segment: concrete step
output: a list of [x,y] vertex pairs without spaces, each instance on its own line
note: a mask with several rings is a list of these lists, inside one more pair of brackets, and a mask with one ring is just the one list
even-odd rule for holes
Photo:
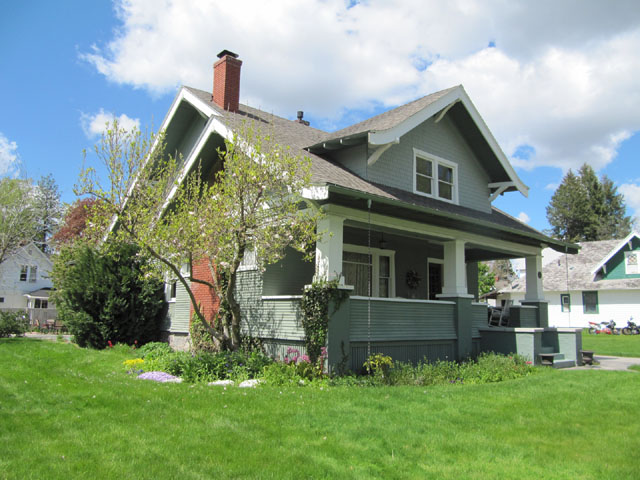
[[558,369],[575,367],[576,366],[575,361],[571,360],[554,360],[553,367]]

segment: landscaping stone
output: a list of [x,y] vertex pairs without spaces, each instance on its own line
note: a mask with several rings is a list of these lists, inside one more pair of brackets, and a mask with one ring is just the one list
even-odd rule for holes
[[234,385],[234,381],[232,380],[216,380],[218,381],[213,381],[208,383],[209,386],[229,386]]
[[256,388],[258,384],[262,383],[262,380],[258,379],[252,379],[241,382],[238,386],[240,388]]
[[162,383],[182,383],[182,379],[169,374],[164,372],[153,371],[151,372],[146,372],[141,374],[136,378],[146,380],[150,380]]

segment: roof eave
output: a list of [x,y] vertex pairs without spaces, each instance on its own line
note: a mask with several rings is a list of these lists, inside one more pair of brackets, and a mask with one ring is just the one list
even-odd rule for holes
[[527,237],[540,243],[541,248],[550,247],[555,250],[573,254],[579,252],[579,246],[553,239],[542,234],[530,233],[467,216],[448,212],[442,212],[425,206],[421,206],[395,199],[386,198],[378,195],[357,190],[333,184],[325,184],[328,188],[328,192],[333,192],[364,199],[370,199],[382,203],[396,206],[400,204],[405,208],[435,216],[451,219],[457,219],[463,222],[508,233],[516,236]]

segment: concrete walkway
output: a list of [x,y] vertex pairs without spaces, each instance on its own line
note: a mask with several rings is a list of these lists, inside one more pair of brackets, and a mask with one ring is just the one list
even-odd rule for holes
[[[589,365],[574,367],[572,369],[605,370],[627,370],[630,365],[640,365],[640,358],[594,355],[594,360],[600,364],[598,365]],[[635,371],[631,370],[629,371],[633,372]]]
[[[31,338],[45,340],[53,341],[57,341],[58,334],[53,334],[33,332],[28,332],[23,336],[26,338]],[[67,341],[71,341],[71,335],[67,334],[60,335]]]

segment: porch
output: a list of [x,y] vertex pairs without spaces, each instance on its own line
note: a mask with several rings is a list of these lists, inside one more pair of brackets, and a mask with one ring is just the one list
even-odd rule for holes
[[[572,366],[581,363],[580,351],[581,343],[580,331],[575,329],[556,329],[540,327],[487,327],[487,304],[474,302],[471,298],[432,301],[428,300],[373,298],[351,295],[340,306],[330,319],[328,334],[328,367],[335,369],[342,365],[352,371],[360,371],[369,354],[382,353],[398,361],[416,363],[422,361],[435,362],[439,360],[451,361],[473,358],[485,350],[506,354],[518,353],[535,364],[541,364],[541,353],[554,353],[562,356],[556,366]],[[271,296],[262,298],[263,324],[254,326],[253,333],[262,337],[268,352],[283,359],[287,348],[293,347],[303,352],[304,333],[301,325],[299,304],[301,296]],[[538,308],[530,306],[526,310],[530,314]]]

